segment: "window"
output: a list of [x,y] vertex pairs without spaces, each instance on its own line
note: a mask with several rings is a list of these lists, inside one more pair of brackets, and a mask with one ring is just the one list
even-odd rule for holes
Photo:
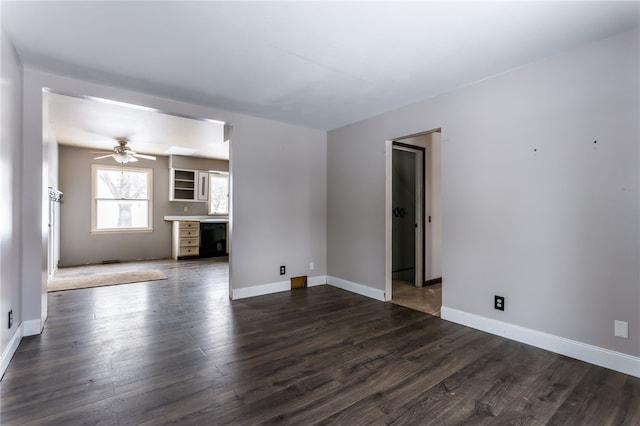
[[152,169],[106,166],[93,164],[92,169],[92,232],[152,231]]
[[209,214],[227,215],[229,212],[229,176],[227,172],[209,172]]

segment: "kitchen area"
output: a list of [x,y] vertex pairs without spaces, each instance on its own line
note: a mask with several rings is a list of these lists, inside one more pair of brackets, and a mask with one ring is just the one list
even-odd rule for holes
[[178,260],[193,257],[199,257],[204,258],[224,256],[228,256],[228,218],[212,218],[208,216],[165,216],[165,221],[172,221],[172,258]]
[[220,161],[203,158],[173,156],[169,157],[170,174],[170,185],[169,202],[174,203],[184,203],[183,212],[200,211],[206,206],[207,215],[193,214],[163,216],[164,220],[172,223],[172,236],[171,257],[176,260],[196,257],[205,258],[227,256],[229,251],[228,226],[228,190],[229,186],[228,163],[225,171],[220,169]]

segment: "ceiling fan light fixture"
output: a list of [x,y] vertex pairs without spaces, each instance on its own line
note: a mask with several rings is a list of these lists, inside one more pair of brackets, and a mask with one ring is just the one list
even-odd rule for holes
[[132,162],[138,162],[138,157],[147,160],[156,160],[155,156],[144,154],[139,154],[129,148],[127,145],[128,140],[123,137],[121,138],[116,138],[118,145],[113,147],[113,153],[101,152],[97,152],[94,154],[107,154],[93,158],[96,160],[111,157],[118,163],[123,165]]
[[118,163],[125,164],[131,161],[132,157],[131,158],[128,154],[122,153],[114,153],[112,156]]

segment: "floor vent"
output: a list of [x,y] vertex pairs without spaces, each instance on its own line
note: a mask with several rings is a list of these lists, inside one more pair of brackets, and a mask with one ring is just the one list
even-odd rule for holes
[[301,276],[299,277],[292,277],[291,280],[291,289],[303,288],[307,287],[307,276]]

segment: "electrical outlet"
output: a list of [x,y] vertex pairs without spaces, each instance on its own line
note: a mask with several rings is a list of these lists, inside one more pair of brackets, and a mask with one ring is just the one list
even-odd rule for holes
[[8,328],[11,329],[13,324],[13,311],[11,308],[8,313]]
[[502,296],[496,296],[498,295],[494,296],[494,309],[504,311],[505,303],[505,298]]
[[281,265],[280,268],[280,275],[285,275],[286,273],[286,267],[285,265]]
[[313,271],[315,268],[315,264],[312,260],[309,265],[309,269]]
[[187,213],[189,212],[189,208],[188,206],[184,206],[183,208],[183,212]]

